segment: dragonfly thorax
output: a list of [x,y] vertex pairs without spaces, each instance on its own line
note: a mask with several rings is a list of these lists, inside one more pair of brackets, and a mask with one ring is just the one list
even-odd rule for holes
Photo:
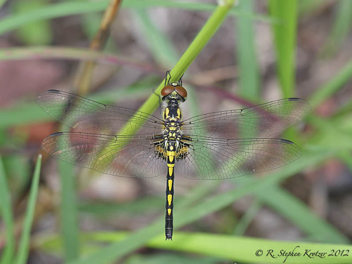
[[181,137],[182,133],[181,134],[182,119],[181,121],[182,117],[181,109],[177,106],[173,106],[173,104],[169,104],[165,109],[163,114],[164,124],[164,132],[163,130],[164,139],[168,141],[179,141]]

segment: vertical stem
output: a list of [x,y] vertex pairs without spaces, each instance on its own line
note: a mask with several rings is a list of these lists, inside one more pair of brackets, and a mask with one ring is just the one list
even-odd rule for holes
[[[237,53],[239,68],[239,90],[241,97],[245,98],[252,101],[257,101],[259,98],[259,94],[260,90],[259,85],[259,71],[257,62],[256,58],[255,45],[254,31],[253,26],[253,21],[250,17],[244,16],[240,16],[237,18],[238,24],[238,32]],[[249,14],[253,12],[253,0],[246,0],[240,2],[239,6],[239,10],[244,13],[249,13]]]
[[277,58],[277,72],[279,80],[284,97],[291,97],[295,95],[295,53],[297,28],[298,4],[297,0],[288,0],[284,1],[280,0],[270,0],[269,5],[271,15],[279,19],[280,23],[272,24]]
[[[111,0],[108,7],[105,12],[99,29],[97,33],[90,44],[89,48],[93,50],[101,50],[105,45],[107,40],[110,33],[111,26],[118,12],[120,5],[121,7],[122,0]],[[78,68],[76,72],[75,80],[74,81],[74,85],[77,89],[78,94],[83,95],[87,94],[90,88],[91,78],[93,74],[94,68],[96,63],[93,61],[87,61],[81,63]]]

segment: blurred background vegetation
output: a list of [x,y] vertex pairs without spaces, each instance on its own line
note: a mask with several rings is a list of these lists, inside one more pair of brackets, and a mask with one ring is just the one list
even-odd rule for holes
[[[41,152],[40,145],[43,138],[61,129],[35,102],[36,95],[47,89],[58,89],[81,94],[101,102],[121,105],[137,110],[160,83],[166,70],[172,69],[211,16],[218,9],[216,1],[157,1],[125,0],[113,21],[110,34],[102,54],[101,47],[92,47],[92,41],[99,29],[103,15],[110,1],[0,0],[0,200],[1,217],[0,241],[1,263],[234,263],[257,263],[256,250],[268,248],[293,250],[294,246],[304,242],[317,242],[323,244],[306,244],[324,252],[324,243],[339,244],[335,249],[348,248],[352,234],[352,82],[352,0],[242,0],[223,14],[224,21],[206,46],[198,53],[193,51],[195,62],[178,70],[179,75],[187,69],[183,81],[191,96],[183,106],[185,117],[208,112],[232,109],[287,97],[299,97],[308,101],[313,109],[303,123],[287,132],[284,137],[297,143],[302,149],[302,158],[286,167],[265,174],[224,181],[191,181],[177,176],[175,190],[175,230],[173,242],[164,242],[165,178],[137,179],[113,177],[60,163]],[[328,263],[352,263],[351,257],[324,259]],[[283,259],[265,259],[264,263],[282,263]],[[85,74],[83,68],[94,60],[95,64]],[[42,167],[38,158],[39,153],[43,154]],[[80,90],[86,80],[88,90]],[[314,263],[303,258],[301,263]]]

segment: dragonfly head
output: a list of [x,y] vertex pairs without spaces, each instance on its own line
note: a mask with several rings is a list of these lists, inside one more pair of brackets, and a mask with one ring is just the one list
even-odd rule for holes
[[187,96],[187,92],[185,88],[179,85],[179,83],[170,83],[170,84],[164,87],[161,91],[162,99],[163,101],[168,100],[170,101],[175,100],[178,102],[183,102],[186,100]]

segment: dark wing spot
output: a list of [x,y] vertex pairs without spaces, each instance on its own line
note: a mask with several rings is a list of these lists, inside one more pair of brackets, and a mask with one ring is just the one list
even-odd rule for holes
[[287,144],[295,144],[293,142],[285,139],[280,139],[281,142]]
[[57,132],[52,134],[48,137],[51,137],[58,136],[63,134],[63,132]]
[[298,98],[288,98],[288,101],[299,101],[302,99]]
[[48,90],[48,92],[53,93],[59,94],[62,92],[60,91],[55,89],[52,89]]

